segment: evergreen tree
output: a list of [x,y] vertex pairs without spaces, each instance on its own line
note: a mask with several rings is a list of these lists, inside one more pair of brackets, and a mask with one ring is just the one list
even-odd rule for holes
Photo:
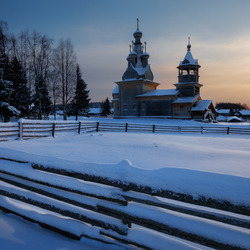
[[21,113],[22,117],[29,114],[29,107],[31,103],[30,91],[29,90],[27,86],[27,83],[26,74],[17,58],[15,56],[11,64],[11,76],[10,78],[13,84],[12,88],[11,101],[11,105],[18,109]]
[[111,111],[110,102],[107,96],[106,100],[102,103],[102,111],[101,115],[103,116],[107,116],[111,114]]
[[225,103],[221,102],[223,103],[217,103],[216,105],[216,109],[226,109],[241,110],[250,108],[245,104],[237,103],[231,103],[229,102]]
[[44,117],[49,115],[49,113],[51,110],[51,102],[48,91],[47,86],[43,78],[40,76],[37,80],[35,84],[35,93],[33,97],[33,102],[34,104],[33,111],[38,114],[38,119],[42,119],[42,115],[44,115]]
[[75,95],[72,102],[72,109],[73,113],[76,117],[76,121],[77,120],[79,115],[87,115],[89,111],[89,104],[90,100],[89,95],[89,90],[85,89],[87,88],[87,84],[85,82],[82,78],[80,70],[79,65],[77,65],[76,74],[76,86]]
[[10,94],[9,94],[11,87],[12,83],[9,81],[0,79],[0,115],[3,115],[4,119],[4,122],[9,122],[11,116],[16,116],[20,115],[20,112],[14,107],[9,104],[10,102],[10,97],[9,99]]
[[14,107],[10,104],[11,102],[11,97],[13,85],[11,81],[10,80],[10,67],[8,58],[0,49],[0,115],[3,115],[4,119],[4,123],[9,121],[11,116],[20,115],[20,112]]

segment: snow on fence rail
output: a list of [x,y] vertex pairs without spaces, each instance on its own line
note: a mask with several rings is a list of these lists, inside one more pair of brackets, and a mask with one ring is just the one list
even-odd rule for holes
[[[54,162],[52,165],[47,165],[47,159],[36,162],[23,161],[17,158],[13,159],[7,159],[0,156],[0,210],[16,214],[24,218],[53,230],[64,234],[75,239],[80,239],[82,235],[94,239],[113,244],[125,243],[143,249],[198,249],[181,240],[186,240],[201,244],[200,247],[206,246],[218,249],[248,249],[250,242],[250,234],[249,205],[244,205],[247,198],[242,198],[241,202],[232,203],[228,200],[215,199],[211,197],[199,196],[195,192],[195,197],[189,192],[182,193],[169,189],[167,183],[169,178],[162,168],[160,176],[158,170],[151,171],[134,168],[128,161],[123,161],[116,165],[104,165],[92,164],[89,168],[83,163],[72,162],[58,159],[55,164],[52,157],[49,162]],[[224,186],[223,198],[226,192],[231,198],[233,191]],[[197,174],[205,181],[204,187],[210,182],[205,175]],[[246,188],[246,183],[240,182],[242,194]],[[177,241],[169,239],[170,235],[181,239]],[[105,173],[100,172],[100,167],[106,169]],[[239,177],[231,177],[232,182]],[[126,177],[119,172],[125,173],[126,169]],[[144,177],[138,179],[137,175]]]
[[202,134],[207,133],[230,134],[241,134],[250,135],[250,128],[241,127],[219,126],[169,126],[165,125],[145,124],[135,124],[111,122],[108,123],[104,122],[75,121],[59,121],[48,121],[26,120],[21,120],[20,122],[14,123],[4,124],[0,124],[0,141],[7,140],[13,138],[17,139],[18,138],[28,139],[31,138],[48,137],[50,136],[55,137],[55,134],[58,132],[62,133],[70,131],[74,131],[79,134],[82,132],[86,133],[89,132],[141,132],[164,133],[200,133]]

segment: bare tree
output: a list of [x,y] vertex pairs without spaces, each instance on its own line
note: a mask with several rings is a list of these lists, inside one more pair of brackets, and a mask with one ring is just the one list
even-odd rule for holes
[[54,51],[54,62],[55,72],[57,72],[61,85],[61,97],[63,108],[63,116],[65,121],[67,118],[68,109],[68,105],[71,101],[74,95],[75,83],[76,75],[75,71],[76,65],[76,57],[73,46],[69,38],[65,42],[62,38],[59,42],[58,46]]
[[[41,94],[44,88],[48,87],[49,83],[49,79],[51,63],[52,41],[53,40],[42,34],[34,30],[33,33],[27,37],[27,41],[28,63],[28,73],[29,71],[28,77],[30,88],[33,92],[35,97],[41,97]],[[38,109],[38,113],[41,114],[42,110],[42,104],[43,103],[39,102]],[[43,83],[43,89],[38,87],[36,85],[41,82]],[[43,93],[47,93],[46,91]]]
[[5,22],[1,20],[0,21],[0,53],[3,54],[7,54],[8,49],[7,48],[9,39],[8,36],[8,24]]
[[61,88],[59,80],[60,78],[57,71],[56,72],[55,68],[52,68],[50,74],[50,83],[49,90],[51,94],[52,98],[52,104],[53,106],[52,111],[54,116],[54,120],[56,120],[56,106],[60,101],[60,94]]

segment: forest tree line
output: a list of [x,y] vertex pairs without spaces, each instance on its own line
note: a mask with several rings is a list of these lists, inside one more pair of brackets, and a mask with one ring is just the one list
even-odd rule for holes
[[62,104],[64,120],[66,120],[69,113],[74,114],[77,120],[78,115],[85,115],[88,113],[90,100],[87,85],[82,78],[75,51],[70,39],[62,39],[55,45],[53,39],[35,30],[32,33],[26,30],[17,35],[9,33],[7,22],[0,21],[0,115],[4,116],[4,120],[8,121],[10,116],[17,115],[20,117],[36,117],[39,119],[45,118],[52,112],[56,118],[56,104]]

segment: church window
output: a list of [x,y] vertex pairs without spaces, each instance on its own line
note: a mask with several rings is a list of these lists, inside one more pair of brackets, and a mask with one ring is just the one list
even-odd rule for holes
[[127,105],[125,103],[123,106],[123,110],[126,111],[127,111]]

